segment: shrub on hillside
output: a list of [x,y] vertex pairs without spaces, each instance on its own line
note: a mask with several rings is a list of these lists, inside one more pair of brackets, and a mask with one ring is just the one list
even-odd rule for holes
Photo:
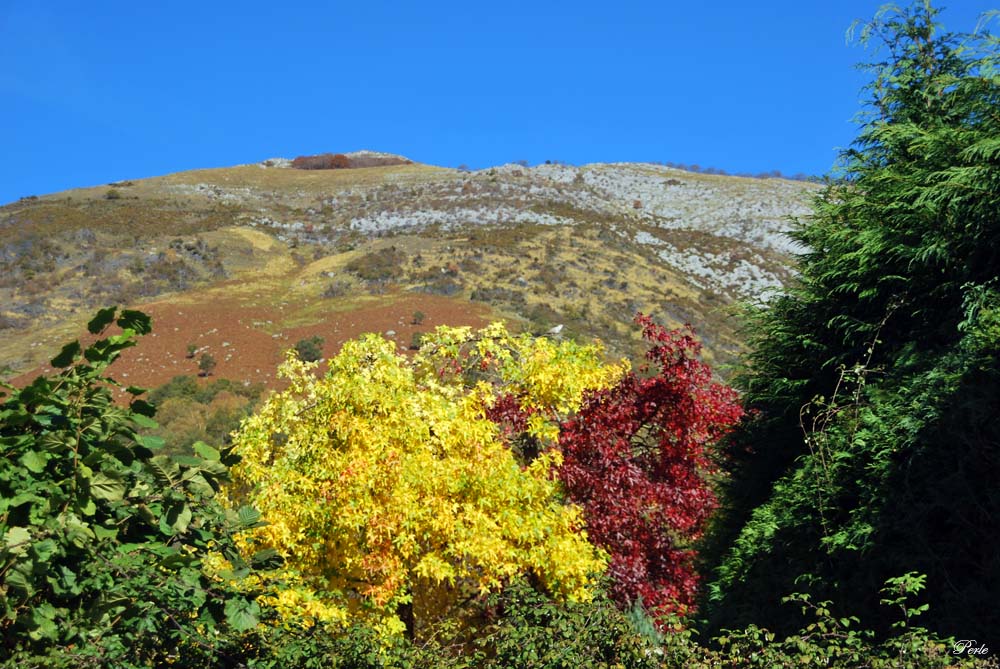
[[304,362],[314,362],[322,359],[322,348],[325,340],[319,336],[300,339],[293,347],[298,358]]
[[350,261],[346,266],[347,271],[354,273],[360,278],[369,281],[380,281],[396,279],[400,278],[404,273],[403,266],[406,260],[406,253],[393,245],[364,255]]
[[325,298],[337,298],[342,297],[348,294],[350,289],[350,284],[341,280],[331,282],[323,291],[321,295]]
[[215,358],[210,354],[206,352],[199,358],[198,367],[200,376],[210,376],[217,365]]
[[345,169],[350,167],[350,160],[342,154],[325,153],[317,155],[303,156],[296,157],[291,163],[292,167],[297,169],[312,170],[337,169]]

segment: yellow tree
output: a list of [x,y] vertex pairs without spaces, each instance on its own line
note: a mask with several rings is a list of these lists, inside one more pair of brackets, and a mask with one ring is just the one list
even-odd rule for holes
[[606,556],[587,541],[579,508],[564,503],[553,470],[561,463],[558,450],[547,451],[527,464],[520,463],[487,413],[500,396],[513,394],[535,409],[531,430],[539,440],[554,441],[560,420],[579,407],[584,391],[610,386],[628,366],[603,364],[600,347],[509,334],[500,323],[481,330],[439,328],[412,361],[397,353],[394,344],[372,334],[346,344],[323,378],[315,378],[314,366],[290,355],[280,371],[290,382],[287,390],[275,394],[241,427],[234,444],[243,461],[235,470],[233,495],[244,495],[269,521],[254,536],[255,548],[274,547],[285,559],[289,577],[300,586],[286,591],[278,605],[299,615],[331,621],[362,617],[389,632],[400,632],[408,623],[429,624],[450,614],[465,598],[494,590],[516,575],[531,573],[554,595],[571,599],[588,599],[594,577],[606,567]]

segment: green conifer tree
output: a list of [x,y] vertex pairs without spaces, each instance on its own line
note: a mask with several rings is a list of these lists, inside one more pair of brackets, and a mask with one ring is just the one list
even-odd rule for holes
[[1000,330],[1000,51],[993,35],[943,33],[930,2],[917,2],[905,9],[886,7],[858,33],[862,42],[877,46],[862,129],[853,146],[842,154],[842,173],[816,201],[814,217],[800,226],[796,236],[809,250],[801,259],[800,284],[750,319],[752,354],[740,381],[748,407],[756,416],[732,442],[733,468],[726,509],[710,548],[715,570],[706,605],[713,627],[754,623],[789,629],[797,611],[781,611],[779,595],[804,588],[792,580],[807,572],[822,595],[853,604],[875,624],[881,614],[873,594],[884,579],[914,570],[928,574],[929,622],[945,633],[966,636],[999,629],[1000,557],[995,549],[1000,531],[1000,498],[995,485],[1000,468],[1000,440],[997,421]]

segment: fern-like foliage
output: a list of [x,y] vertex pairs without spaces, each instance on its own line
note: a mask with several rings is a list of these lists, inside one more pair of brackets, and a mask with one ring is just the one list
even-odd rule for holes
[[799,226],[796,238],[810,250],[801,258],[801,282],[767,310],[752,315],[748,329],[754,350],[740,381],[753,419],[732,442],[733,476],[725,498],[727,513],[717,529],[711,549],[716,569],[708,609],[716,624],[785,624],[775,593],[793,590],[793,578],[808,571],[839,601],[854,600],[877,620],[878,602],[870,594],[889,576],[913,570],[928,574],[929,621],[949,634],[973,635],[1000,628],[996,605],[1000,559],[995,548],[1000,525],[1000,497],[990,482],[1000,470],[1000,439],[993,415],[998,400],[998,334],[996,318],[1000,297],[1000,54],[993,36],[945,33],[937,23],[938,11],[925,1],[904,9],[888,8],[861,28],[861,40],[878,45],[861,134],[842,156],[842,171],[817,200],[813,217]]

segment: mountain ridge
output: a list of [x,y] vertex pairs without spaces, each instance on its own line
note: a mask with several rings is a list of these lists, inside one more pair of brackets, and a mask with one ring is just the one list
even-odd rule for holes
[[208,299],[227,284],[234,295],[254,293],[257,307],[278,296],[302,323],[321,314],[346,313],[361,304],[388,304],[408,296],[431,295],[463,305],[479,305],[477,321],[487,312],[533,330],[565,322],[568,336],[600,337],[614,355],[633,353],[635,339],[629,320],[638,311],[650,312],[672,326],[692,322],[705,342],[709,357],[720,364],[731,360],[741,346],[731,310],[739,301],[761,301],[792,279],[796,248],[787,236],[792,218],[806,216],[818,186],[810,183],[696,173],[650,163],[597,163],[581,166],[508,164],[471,171],[422,164],[394,154],[354,151],[348,158],[389,157],[399,164],[341,169],[294,169],[290,159],[275,158],[239,166],[193,170],[25,198],[0,208],[0,332],[0,367],[23,373],[41,363],[33,349],[79,330],[91,309],[111,303],[132,304]]

